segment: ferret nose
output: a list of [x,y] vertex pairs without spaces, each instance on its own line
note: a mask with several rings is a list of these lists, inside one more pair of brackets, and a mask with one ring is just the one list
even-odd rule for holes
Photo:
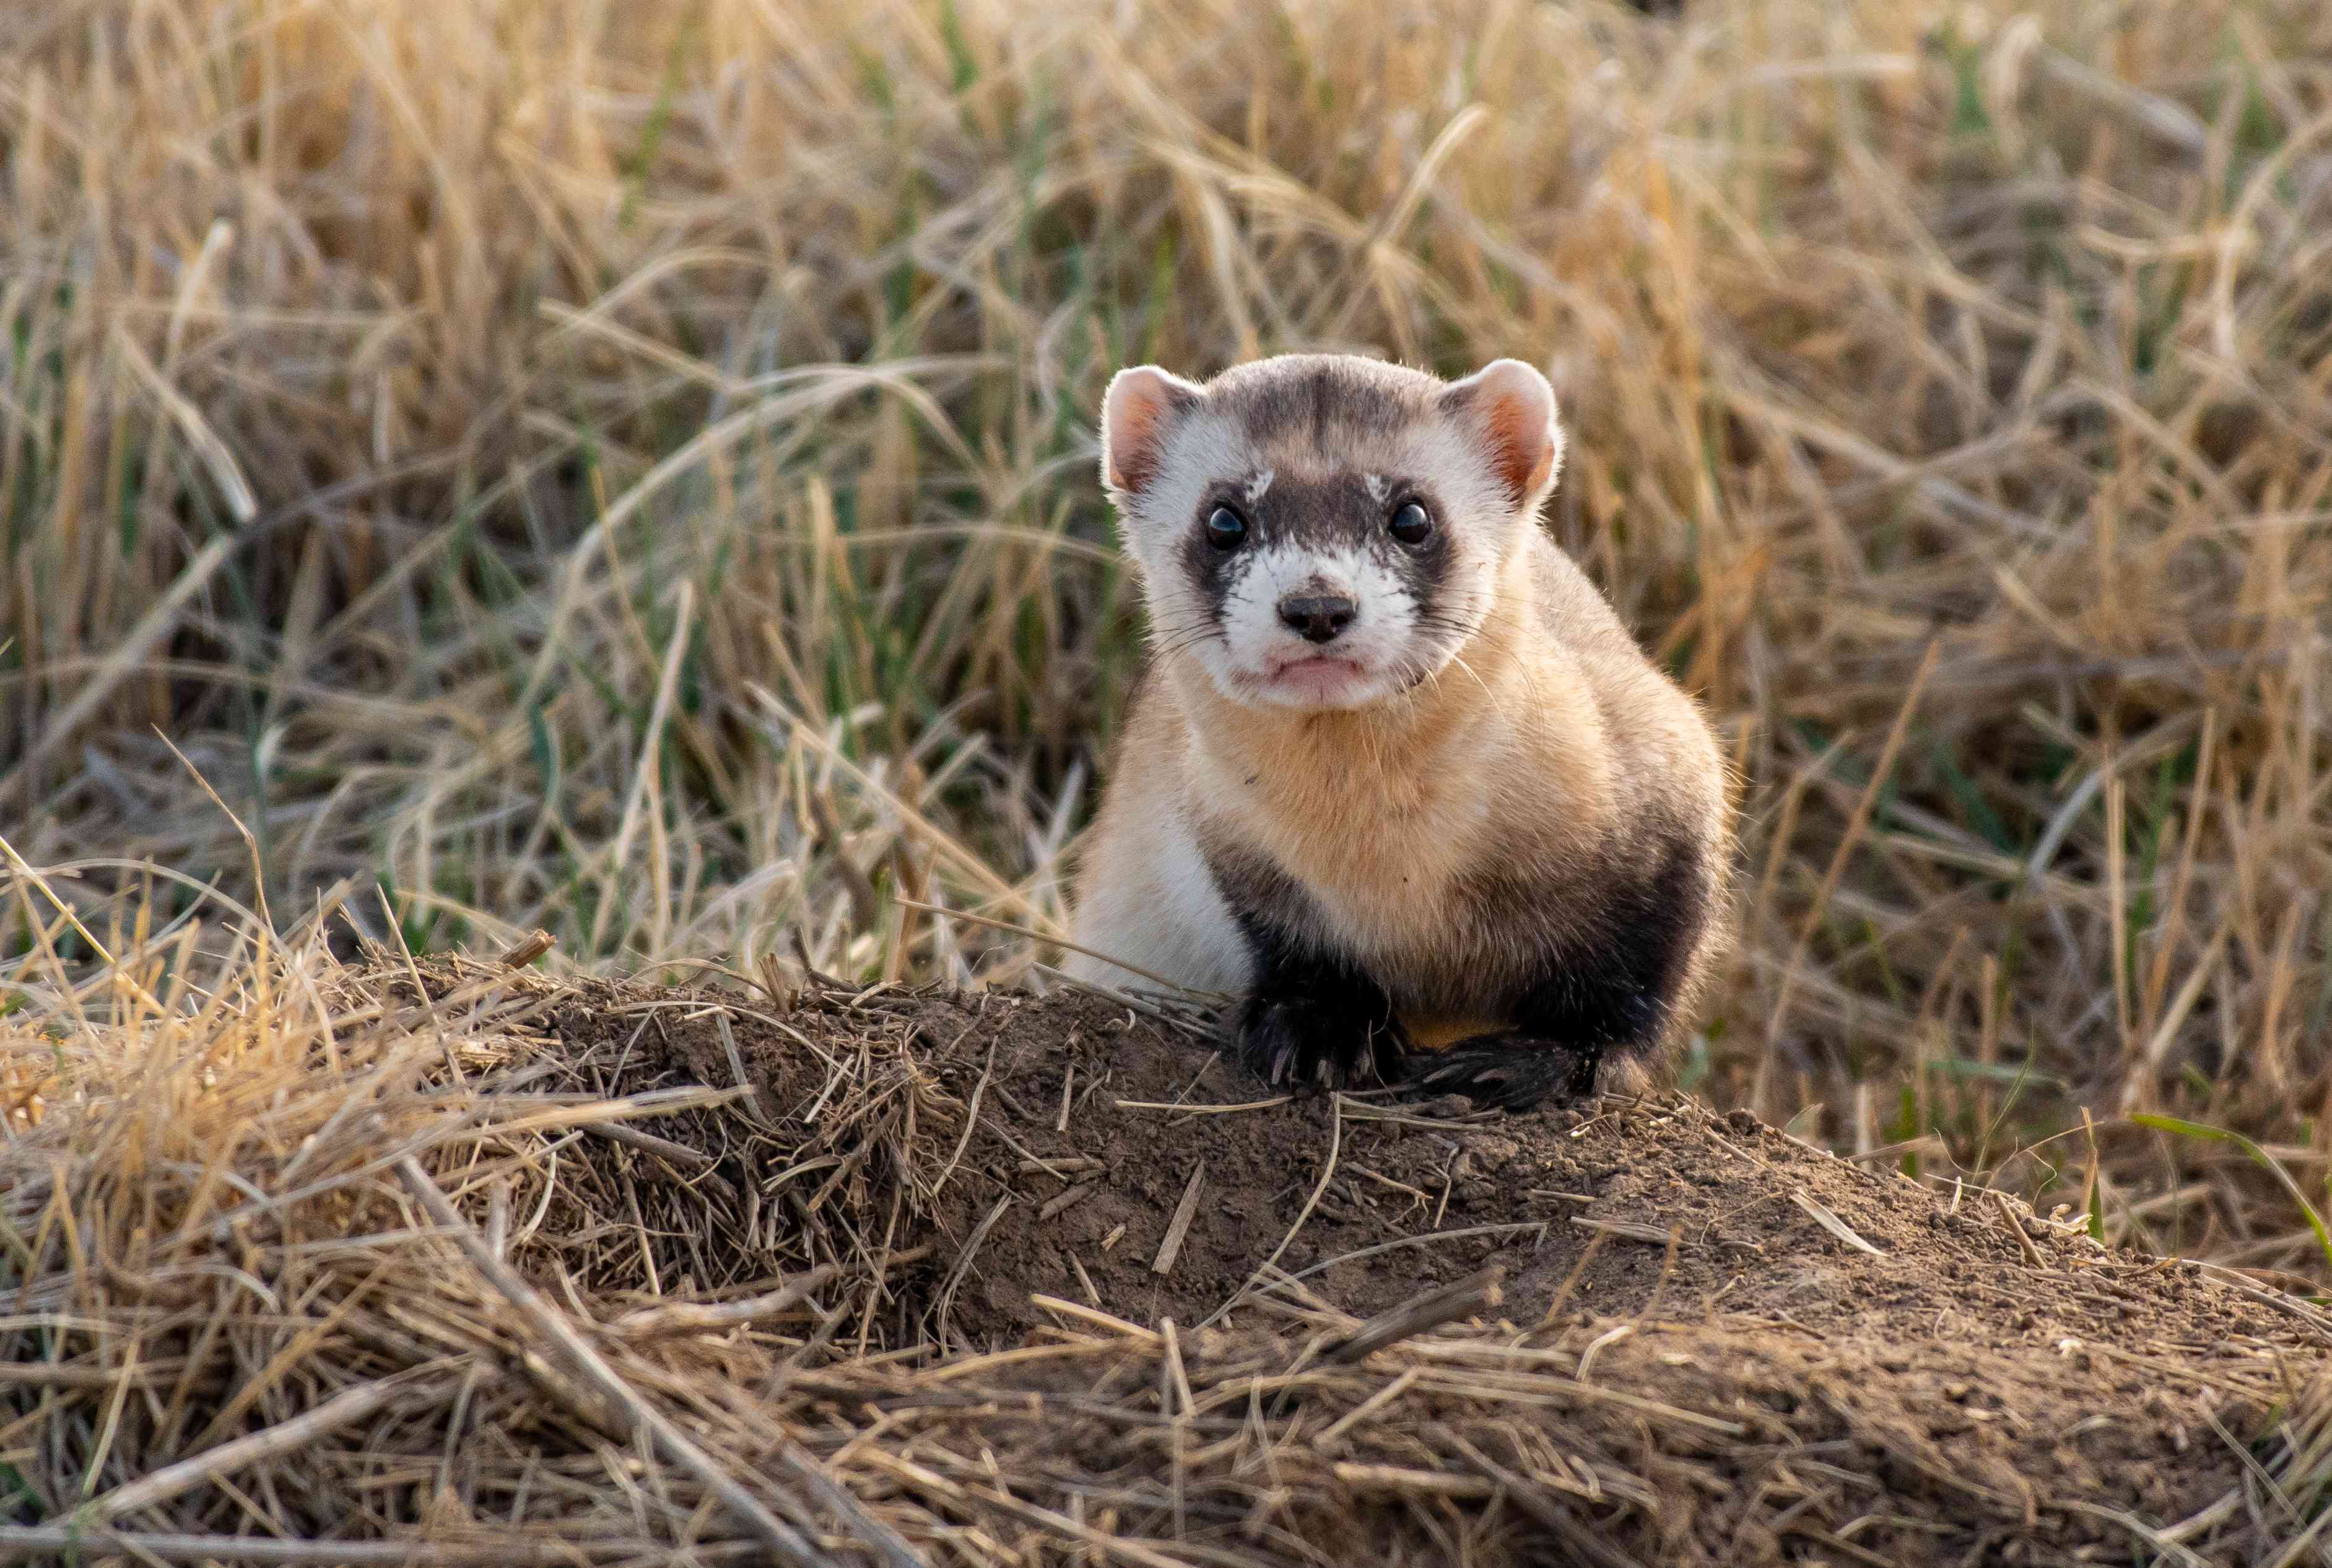
[[1343,595],[1292,595],[1280,600],[1277,610],[1284,624],[1311,642],[1324,645],[1336,638],[1355,617],[1358,607],[1352,598]]

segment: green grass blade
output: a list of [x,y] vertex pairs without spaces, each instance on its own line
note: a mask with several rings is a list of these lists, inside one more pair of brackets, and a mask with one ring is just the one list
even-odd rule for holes
[[2130,1118],[2139,1125],[2191,1138],[2233,1144],[2279,1181],[2306,1216],[2328,1264],[2332,1266],[2332,1232],[2327,1232],[2326,1223],[2287,1170],[2255,1142],[2239,1133],[2157,1114],[2136,1114]]

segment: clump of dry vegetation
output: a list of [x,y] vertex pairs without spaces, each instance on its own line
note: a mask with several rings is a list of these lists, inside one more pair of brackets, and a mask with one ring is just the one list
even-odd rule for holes
[[[462,1354],[357,1306],[375,1361],[344,1362],[307,1267],[419,1268],[408,1253],[330,1249],[322,1209],[244,1255],[227,1208],[287,1214],[311,1161],[365,1173],[367,1223],[420,1222],[393,1162],[410,1152],[475,1209],[450,1160],[535,1162],[575,1129],[494,1143],[444,1018],[423,1026],[339,961],[556,936],[550,970],[698,980],[1039,982],[1049,935],[1142,631],[1092,472],[1091,411],[1111,368],[1149,358],[1196,374],[1282,348],[1350,347],[1454,370],[1505,353],[1548,367],[1575,454],[1548,523],[1720,721],[1744,783],[1744,940],[1684,1066],[1687,1088],[1941,1190],[1990,1182],[2119,1242],[2321,1282],[2332,1078],[2332,12],[2317,4],[1956,5],[1697,0],[1661,16],[1594,0],[1136,5],[916,0],[842,10],[778,0],[596,7],[358,0],[95,0],[0,15],[0,1101],[12,1137],[0,1280],[24,1315],[65,1268],[94,1342],[52,1315],[41,1355],[83,1370],[7,1395],[0,1462],[72,1468],[77,1499],[177,1456],[293,1419],[393,1371],[457,1389],[414,1432],[522,1429],[537,1400],[471,1352],[519,1332],[438,1241],[428,1315],[473,1324]],[[565,1470],[511,1457],[510,1517],[620,1477],[642,1554],[683,1538],[705,1492],[624,1429]],[[780,1315],[775,1336],[693,1347],[780,1411],[722,1403],[722,1463],[782,1453],[788,1380],[827,1362]],[[268,1490],[204,1492],[199,1528],[294,1528],[303,1505]],[[2271,1539],[2307,1509],[2288,1487],[2170,1542]],[[250,1282],[269,1326],[246,1333],[208,1296],[139,1294],[171,1271]],[[437,1497],[415,1436],[336,1497]],[[616,1335],[624,1375],[708,1420],[703,1388]],[[2321,1460],[2306,1420],[2246,1452],[2287,1479]],[[225,1414],[198,1391],[229,1367],[253,1391]],[[422,1114],[472,1117],[468,1144],[418,1132]],[[923,1503],[993,1483],[929,1470]],[[399,1393],[364,1417],[379,1435],[419,1408]]]

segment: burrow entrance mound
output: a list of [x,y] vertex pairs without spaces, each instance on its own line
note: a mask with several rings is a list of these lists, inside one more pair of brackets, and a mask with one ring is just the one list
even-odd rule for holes
[[[2249,1442],[2324,1365],[2325,1334],[2302,1305],[2181,1264],[2107,1250],[2002,1195],[1974,1188],[1949,1194],[1829,1155],[1738,1113],[1720,1118],[1697,1104],[1620,1102],[1513,1118],[1364,1097],[1266,1095],[1196,1031],[1101,999],[811,989],[760,1018],[663,1002],[655,1056],[674,1081],[753,1084],[754,1131],[725,1119],[691,1141],[761,1191],[755,1209],[792,1209],[780,1257],[741,1256],[746,1272],[869,1258],[887,1283],[860,1310],[879,1350],[927,1340],[964,1356],[1083,1324],[1063,1303],[1137,1324],[1275,1335],[1339,1332],[1495,1268],[1501,1299],[1467,1331],[1413,1348],[1514,1423],[1560,1409],[1546,1433],[1594,1431],[1610,1477],[1671,1441],[1677,1469],[1644,1496],[1617,1560],[1741,1563],[1800,1556],[1897,1561],[2043,1561],[2058,1550],[2176,1552],[2245,1479]],[[615,986],[572,990],[545,1020],[570,1050],[639,1049],[642,994]],[[1481,1464],[1446,1484],[1488,1497],[1519,1474]],[[1055,1366],[981,1382],[983,1387],[1059,1394]],[[1027,1454],[1092,1453],[1038,1424],[1021,1439]],[[699,1248],[709,1212],[676,1245]],[[1334,1425],[1290,1416],[1290,1434]]]
[[[562,980],[465,961],[345,970],[266,989],[267,1028],[218,1007],[200,1050],[132,1047],[50,1090],[51,1114],[0,1150],[15,1317],[0,1329],[0,1411],[30,1492],[0,1524],[0,1554],[52,1540],[179,1560],[285,1561],[253,1538],[404,1543],[433,1562],[727,1560],[764,1549],[702,1466],[675,1465],[641,1413],[655,1413],[836,1561],[1189,1564],[2270,1562],[2305,1529],[2332,1426],[2322,1315],[2247,1280],[2118,1254],[1983,1190],[1942,1194],[1695,1105],[1620,1102],[1513,1119],[1359,1096],[1267,1097],[1217,1057],[1199,1023],[1085,996],[1033,999],[803,985],[695,991]],[[585,1389],[505,1281],[512,1268],[584,1335],[627,1393]]]

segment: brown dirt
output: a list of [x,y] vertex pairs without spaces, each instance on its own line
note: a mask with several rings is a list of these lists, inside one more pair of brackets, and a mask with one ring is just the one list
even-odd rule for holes
[[[1129,1466],[1157,1480],[1158,1435],[1110,1403],[1121,1383],[1154,1395],[1176,1358],[1199,1399],[1224,1389],[1215,1463],[1177,1475],[1224,1528],[1258,1507],[1256,1476],[1230,1463],[1258,1373],[1430,1288],[1497,1266],[1505,1294],[1496,1312],[1407,1347],[1413,1376],[1310,1387],[1317,1410],[1257,1408],[1281,1447],[1379,1393],[1334,1474],[1344,1502],[1420,1487],[1496,1562],[1550,1549],[1622,1563],[2181,1561],[2211,1522],[2158,1538],[2236,1490],[2289,1394],[2324,1372],[2325,1321],[2294,1300],[2173,1263],[2114,1253],[1986,1190],[1939,1191],[1818,1152],[1743,1114],[1626,1101],[1511,1119],[1349,1097],[1270,1102],[1199,1040],[1098,999],[818,991],[751,1002],[589,985],[547,998],[541,1025],[610,1092],[735,1081],[722,1018],[772,1121],[757,1127],[727,1109],[637,1123],[721,1162],[692,1170],[626,1145],[584,1147],[660,1219],[641,1251],[665,1288],[712,1286],[829,1260],[888,1274],[846,1314],[864,1352],[940,1340],[958,1353],[1053,1346],[962,1363],[958,1405],[895,1396],[971,1446],[1044,1473],[1062,1501],[1124,1492]],[[884,1407],[887,1362],[805,1373],[793,1391],[827,1422]],[[1038,1296],[1083,1304],[1135,1325],[1180,1324],[1174,1345],[1131,1328],[1105,1337]],[[1171,1268],[1154,1265],[1194,1173],[1199,1197]],[[599,1288],[636,1286],[625,1248],[596,1253]],[[1508,1496],[1553,1465],[1575,1488]],[[1039,1420],[998,1417],[1037,1396]]]

